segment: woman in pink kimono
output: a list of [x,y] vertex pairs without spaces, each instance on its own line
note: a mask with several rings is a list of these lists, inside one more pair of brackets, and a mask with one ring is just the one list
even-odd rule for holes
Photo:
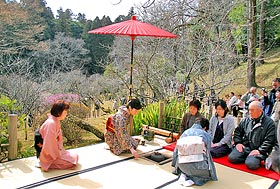
[[111,120],[112,124],[111,123],[106,127],[106,131],[104,135],[105,139],[105,141],[108,145],[112,153],[116,154],[114,155],[119,155],[123,152],[130,151],[135,158],[138,158],[139,156],[136,150],[137,146],[138,146],[139,140],[132,138],[127,131],[127,127],[129,126],[130,118],[130,116],[133,116],[137,114],[142,107],[140,101],[137,99],[132,99],[128,102],[127,106],[123,106],[119,107],[118,112],[112,116]]
[[78,155],[71,153],[63,148],[63,143],[62,132],[61,128],[60,121],[65,119],[66,115],[67,115],[67,111],[70,107],[68,103],[62,100],[57,100],[52,107],[50,114],[48,114],[48,118],[42,125],[40,129],[40,134],[42,135],[43,141],[42,149],[39,157],[41,169],[44,171],[48,171],[50,169],[74,169],[78,162]]

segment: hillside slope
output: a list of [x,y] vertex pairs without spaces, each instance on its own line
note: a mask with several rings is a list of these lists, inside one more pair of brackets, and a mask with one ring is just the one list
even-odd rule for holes
[[[259,88],[265,87],[268,91],[272,88],[271,84],[273,79],[277,77],[280,77],[280,55],[274,57],[270,55],[272,54],[268,52],[267,58],[268,56],[270,57],[265,59],[265,64],[261,65],[257,65],[256,70],[256,82]],[[247,67],[247,63],[243,63],[237,68],[232,72],[235,72],[240,74],[238,75],[242,74],[243,78],[234,81],[233,84],[225,88],[221,97],[224,97],[225,94],[229,94],[232,90],[236,94],[244,94],[246,91]],[[257,93],[260,94],[260,90],[258,90]]]

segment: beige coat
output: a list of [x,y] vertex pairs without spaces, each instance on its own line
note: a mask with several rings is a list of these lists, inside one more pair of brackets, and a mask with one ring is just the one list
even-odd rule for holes
[[280,116],[280,100],[277,100],[274,105],[272,111],[272,115],[271,113],[272,116],[270,117],[274,120],[276,127],[278,125]]

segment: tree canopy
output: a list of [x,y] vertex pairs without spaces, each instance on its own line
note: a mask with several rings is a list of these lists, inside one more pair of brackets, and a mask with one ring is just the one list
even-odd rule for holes
[[[88,34],[88,31],[104,26],[130,19],[132,15],[136,14],[138,19],[171,32],[177,35],[178,39],[165,39],[142,37],[137,37],[135,41],[135,49],[133,66],[133,95],[138,97],[160,99],[176,94],[178,87],[183,85],[184,89],[183,95],[193,95],[193,91],[189,87],[199,85],[207,93],[214,92],[217,97],[226,86],[231,84],[234,79],[245,76],[245,74],[239,75],[227,74],[247,61],[247,87],[257,85],[255,78],[255,67],[259,64],[265,64],[264,53],[280,46],[280,1],[254,0],[239,0],[235,1],[221,0],[185,1],[167,0],[148,1],[142,5],[136,6],[127,11],[127,15],[119,15],[113,22],[110,17],[105,15],[101,18],[90,19],[83,13],[73,14],[71,9],[51,10],[44,0],[22,0],[20,1],[0,1],[0,93],[30,108],[22,111],[30,111],[35,106],[32,102],[39,104],[39,100],[42,96],[57,92],[58,93],[74,92],[79,94],[81,98],[109,94],[115,98],[126,95],[129,87],[131,40],[126,36],[98,35]],[[25,94],[19,95],[21,89]],[[52,11],[58,12],[55,17]],[[28,93],[30,99],[25,98]]]

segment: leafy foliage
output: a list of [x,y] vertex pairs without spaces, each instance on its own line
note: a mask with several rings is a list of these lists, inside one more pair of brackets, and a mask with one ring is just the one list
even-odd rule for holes
[[[169,102],[164,103],[163,120],[163,122],[162,129],[169,130],[173,130],[177,132],[179,131],[179,125],[181,121],[181,118],[186,111],[187,111],[188,107],[184,100],[178,100],[174,98]],[[141,133],[143,124],[155,127],[158,127],[159,116],[159,112],[160,102],[156,102],[158,103],[154,103],[150,104],[146,107],[134,117],[134,134],[136,135]],[[172,124],[174,124],[174,128],[171,127]]]
[[[27,52],[36,49],[36,45],[38,42],[38,38],[35,37],[40,35],[44,28],[44,26],[40,24],[40,18],[36,17],[30,13],[30,10],[23,6],[15,2],[5,3],[5,1],[0,1],[0,38],[2,39],[0,42],[0,50],[1,54],[7,55],[13,55],[13,56],[21,54],[23,52]],[[33,7],[33,11],[37,10],[39,12],[42,10],[34,2]]]
[[94,73],[103,73],[104,71],[104,67],[103,65],[109,52],[109,47],[113,44],[114,36],[110,35],[102,35],[88,34],[87,32],[94,29],[104,26],[112,24],[112,22],[109,17],[104,17],[100,20],[97,16],[94,21],[88,21],[84,27],[84,33],[82,34],[82,38],[86,43],[86,48],[90,50],[90,57],[92,61],[86,64],[84,68],[84,72],[88,75],[92,75]]
[[173,99],[165,105],[163,120],[163,125],[164,129],[171,130],[178,132],[180,128],[179,128],[181,121],[181,119],[186,111],[188,111],[188,107],[187,103],[183,100],[178,100],[175,98]]
[[[0,143],[8,144],[8,116],[10,113],[14,113],[20,110],[21,108],[21,107],[17,105],[17,101],[16,100],[12,100],[7,97],[3,95],[1,95],[0,98]],[[24,114],[20,115],[18,115],[18,126],[19,128],[22,124],[23,126],[24,118],[27,116]]]
[[234,26],[231,31],[233,36],[235,40],[236,49],[240,52],[242,52],[242,46],[246,41],[246,28],[244,28],[244,26],[246,23],[246,7],[244,6],[244,2],[238,2],[240,3],[236,3],[229,13],[229,21],[232,23],[234,23]]

